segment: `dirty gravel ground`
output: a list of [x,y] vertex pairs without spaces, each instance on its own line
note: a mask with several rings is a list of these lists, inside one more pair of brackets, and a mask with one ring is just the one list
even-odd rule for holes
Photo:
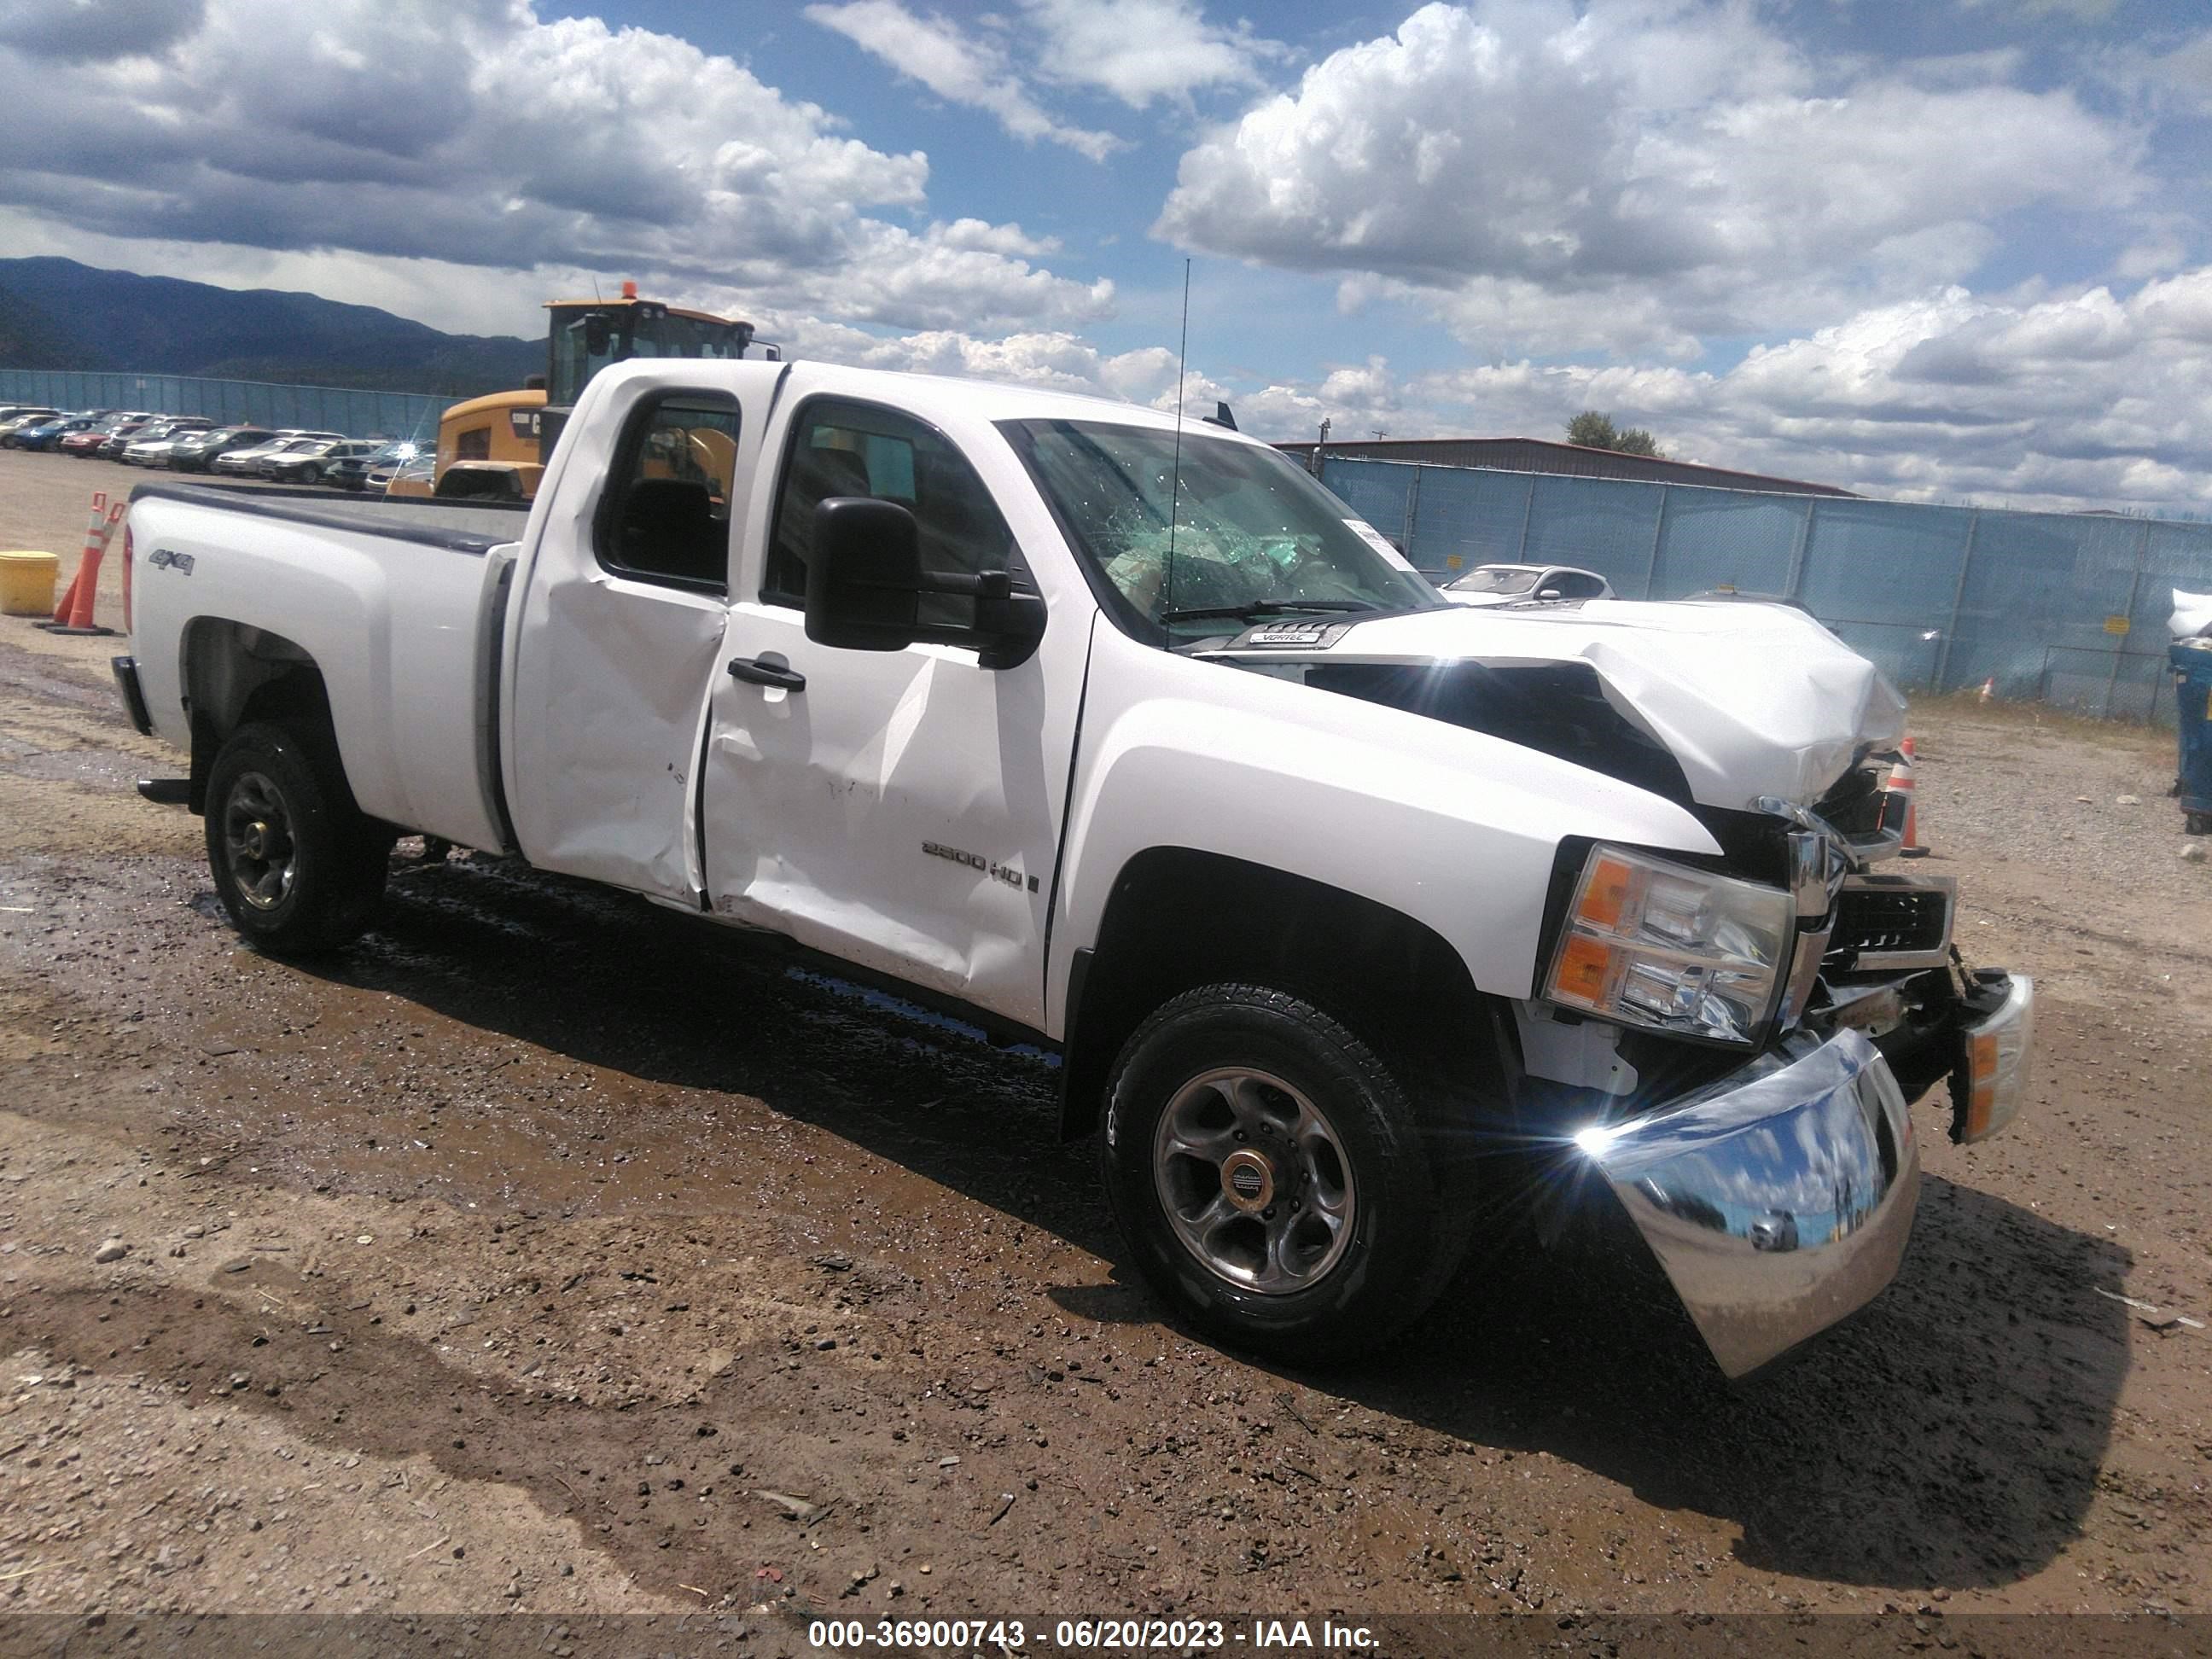
[[[2034,1101],[2016,1129],[1982,1149],[1951,1148],[1934,1102],[1919,1111],[1928,1167],[1914,1246],[1898,1284],[1777,1373],[1728,1387],[1655,1288],[1504,1235],[1410,1337],[1358,1369],[1321,1375],[1256,1365],[1179,1337],[1126,1279],[1084,1148],[1054,1143],[1050,1070],[885,1012],[688,921],[481,856],[397,868],[379,929],[351,954],[314,970],[262,959],[234,942],[208,888],[194,818],[137,799],[131,780],[177,761],[127,729],[104,678],[108,641],[62,641],[7,618],[0,653],[0,1610],[696,1611],[760,1604],[847,1613],[1525,1610],[2203,1610],[2211,1606],[2212,1329],[2212,866],[2181,864],[2169,738],[1961,704],[1918,716],[1923,831],[1966,892],[1960,937],[1973,957],[2037,973],[2045,994]],[[93,487],[114,487],[120,468],[0,453],[0,543],[70,551]]]

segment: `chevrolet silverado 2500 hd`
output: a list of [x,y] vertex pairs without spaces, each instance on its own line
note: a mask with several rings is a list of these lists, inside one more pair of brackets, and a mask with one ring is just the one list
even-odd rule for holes
[[1064,1132],[1097,1135],[1106,1188],[1135,1262],[1164,1300],[1218,1338],[1308,1359],[1358,1350],[1413,1319],[1453,1274],[1499,1146],[1546,1148],[1547,1179],[1618,1200],[1655,1253],[1723,1370],[1744,1373],[1866,1302],[1895,1272],[1920,1181],[1912,1103],[1948,1082],[1957,1139],[1997,1130],[2024,1093],[2033,988],[1956,954],[1949,880],[1884,870],[1902,816],[1884,781],[1903,706],[1877,672],[1800,611],[1776,605],[1587,602],[1489,612],[1452,606],[1297,466],[1255,441],[1127,406],[1004,387],[805,363],[637,362],[592,381],[529,510],[338,501],[165,483],[138,489],[127,522],[136,615],[118,681],[135,721],[185,750],[217,890],[239,931],[277,954],[337,946],[370,924],[395,836],[417,831],[785,939],[1062,1058]]

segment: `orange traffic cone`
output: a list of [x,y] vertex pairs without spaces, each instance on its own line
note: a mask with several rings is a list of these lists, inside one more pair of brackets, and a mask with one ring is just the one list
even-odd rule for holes
[[[126,527],[124,532],[125,540],[120,565],[123,631],[126,635],[133,632],[133,579],[135,561],[130,532]],[[108,535],[112,541],[116,522],[122,518],[123,507],[120,504],[112,511]]]
[[74,635],[108,635],[115,630],[95,623],[94,607],[99,572],[107,539],[122,514],[125,503],[118,502],[111,512],[104,493],[95,495],[80,563],[63,601],[57,607],[52,622],[39,625],[55,634]]
[[52,620],[33,625],[51,631],[57,630],[65,626],[74,605],[85,567],[82,558],[70,583],[55,605]]
[[1905,820],[1899,857],[1912,858],[1927,856],[1930,849],[1918,842],[1917,834],[1917,804],[1914,773],[1915,741],[1908,736],[1902,739],[1899,757],[1893,766],[1888,785],[1890,792],[1904,794],[1906,799]]
[[[40,624],[43,627],[66,627],[72,613],[87,566],[87,560],[82,556],[70,585],[53,611],[52,624]],[[106,492],[94,492],[84,544],[88,550],[100,536],[106,502]]]
[[1991,701],[1994,696],[1994,678],[1993,675],[1987,678],[1980,690],[1978,701],[1984,705]]

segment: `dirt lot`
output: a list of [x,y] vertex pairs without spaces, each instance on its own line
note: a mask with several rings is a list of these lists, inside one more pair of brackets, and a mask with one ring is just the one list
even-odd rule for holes
[[[63,640],[0,621],[0,1610],[822,1610],[842,1613],[1320,1611],[2212,1608],[2212,866],[2181,863],[2169,739],[1966,705],[1920,714],[1922,830],[1966,892],[1960,938],[1973,957],[2035,972],[2045,990],[2034,1103],[2014,1131],[1979,1150],[1949,1147],[1933,1102],[1920,1110],[1928,1170],[1914,1248],[1897,1285],[1778,1372],[1730,1388],[1656,1293],[1508,1243],[1474,1264],[1437,1315],[1361,1370],[1323,1375],[1261,1368],[1178,1337],[1120,1271],[1086,1149],[1054,1143],[1050,1070],[896,1017],[687,921],[481,857],[399,868],[380,930],[344,959],[313,972],[238,947],[208,889],[195,818],[139,800],[131,779],[179,763],[123,724],[104,672],[114,641]],[[131,482],[118,467],[0,452],[0,544],[73,550],[92,489]]]

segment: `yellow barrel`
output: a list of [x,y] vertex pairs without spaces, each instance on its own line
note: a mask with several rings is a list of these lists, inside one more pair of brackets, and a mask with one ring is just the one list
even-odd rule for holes
[[0,551],[0,615],[48,617],[53,612],[58,581],[58,557],[51,552],[30,550]]

